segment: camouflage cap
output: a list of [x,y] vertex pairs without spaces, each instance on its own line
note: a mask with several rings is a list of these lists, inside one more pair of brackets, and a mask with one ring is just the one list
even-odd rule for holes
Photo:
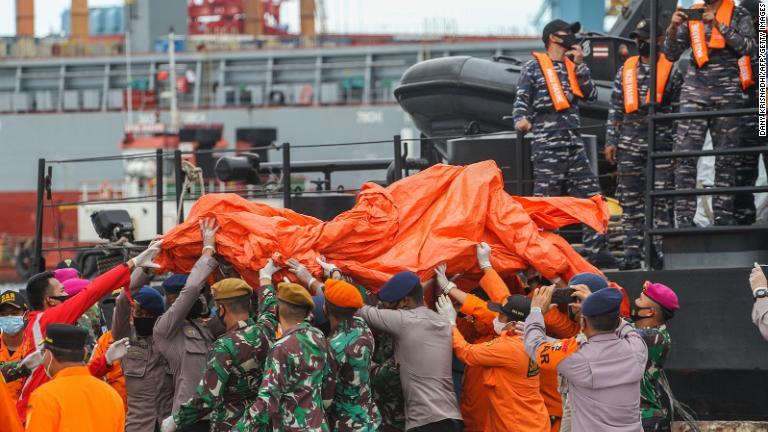
[[249,295],[251,295],[253,290],[251,286],[247,284],[244,280],[237,278],[226,278],[212,285],[211,288],[214,300],[222,300]]
[[308,291],[303,286],[293,283],[279,283],[277,291],[277,299],[279,300],[293,305],[305,307],[312,309],[314,308],[314,302]]

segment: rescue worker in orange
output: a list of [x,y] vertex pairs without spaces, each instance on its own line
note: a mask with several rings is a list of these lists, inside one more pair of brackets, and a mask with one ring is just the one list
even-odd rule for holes
[[[529,310],[527,298],[521,295],[508,296],[503,304],[490,303],[490,307],[496,310],[499,314],[494,320],[493,327],[498,336],[490,341],[478,344],[469,344],[454,325],[453,332],[453,348],[458,359],[469,366],[482,368],[483,380],[489,403],[484,424],[484,431],[501,431],[548,432],[550,428],[549,416],[539,389],[538,366],[528,358],[523,345],[522,339],[515,329],[516,323],[525,319]],[[455,325],[457,314],[449,297],[443,294],[437,301],[437,311]]]
[[[8,290],[0,294],[0,364],[20,361],[23,357],[23,351],[21,347],[23,339],[24,319],[25,314],[29,311],[29,305],[25,297],[21,294],[14,291]],[[6,383],[6,388],[13,400],[17,400],[21,391],[22,383],[21,379]]]
[[15,399],[12,399],[8,387],[3,378],[0,374],[0,432],[22,432],[23,428],[19,419],[15,404]]
[[65,324],[49,324],[42,349],[43,362],[42,366],[50,381],[40,386],[31,394],[27,409],[27,432],[48,432],[67,431],[90,432],[120,432],[124,431],[125,415],[123,403],[117,392],[106,383],[92,376],[88,368],[84,363],[86,352],[85,346],[88,333],[79,327]]
[[102,379],[118,392],[122,399],[125,407],[127,408],[127,399],[125,381],[121,366],[120,361],[127,354],[129,346],[129,340],[128,336],[115,342],[111,330],[107,330],[99,339],[94,349],[88,364],[89,370],[94,377]]

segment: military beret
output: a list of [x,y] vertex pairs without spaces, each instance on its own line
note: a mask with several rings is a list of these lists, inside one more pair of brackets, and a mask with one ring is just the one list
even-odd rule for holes
[[678,297],[674,291],[669,287],[660,283],[653,283],[649,281],[645,281],[643,289],[643,293],[650,299],[672,314],[679,309],[679,302]]
[[243,280],[238,278],[226,278],[212,285],[211,288],[214,300],[222,300],[251,295],[253,291],[252,287]]
[[407,296],[420,282],[419,278],[415,273],[408,271],[404,271],[394,275],[378,292],[378,298],[382,301],[391,302],[395,302]]
[[79,349],[84,349],[88,335],[87,331],[77,326],[62,324],[48,324],[46,331],[46,335],[44,339],[44,344],[46,348],[57,348],[74,350]]
[[141,308],[146,310],[156,316],[162,315],[165,311],[165,303],[163,298],[159,291],[148,286],[144,286],[133,298],[138,303]]
[[330,303],[338,307],[359,309],[364,305],[364,301],[360,292],[355,286],[342,280],[328,279],[325,283],[325,289],[324,289],[326,300]]
[[77,270],[78,269],[66,267],[65,268],[61,268],[54,270],[54,278],[58,280],[62,284],[68,280],[79,278],[80,276]]
[[89,279],[74,278],[68,279],[62,282],[62,286],[67,295],[72,296],[77,294],[87,287],[90,283]]
[[188,275],[182,274],[174,274],[169,277],[163,281],[162,286],[166,294],[178,294],[183,288],[186,284]]
[[591,293],[595,293],[597,291],[608,287],[608,281],[602,276],[598,274],[585,272],[586,273],[580,273],[573,276],[568,283],[569,286],[578,285],[586,285],[589,289]]
[[291,305],[306,307],[310,309],[314,309],[314,303],[308,291],[303,286],[293,283],[280,283],[278,286],[277,295],[277,299],[286,303],[293,304]]
[[582,315],[587,316],[595,316],[613,313],[618,314],[623,297],[623,296],[620,290],[608,287],[597,291],[588,296],[584,301],[581,308]]
[[24,295],[12,290],[8,290],[1,293],[0,296],[0,305],[10,305],[18,309],[24,310],[28,310],[30,308],[27,300]]

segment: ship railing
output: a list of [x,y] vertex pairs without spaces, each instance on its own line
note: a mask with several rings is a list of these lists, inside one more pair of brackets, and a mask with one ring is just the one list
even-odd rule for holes
[[[39,159],[38,163],[35,238],[34,243],[34,271],[45,271],[44,253],[89,250],[94,246],[63,246],[45,248],[44,225],[45,209],[69,206],[130,203],[154,201],[156,206],[156,233],[160,235],[164,233],[165,202],[175,201],[177,214],[175,220],[182,223],[184,215],[184,204],[186,200],[196,200],[202,193],[202,187],[192,191],[185,197],[185,189],[180,185],[190,185],[189,181],[185,178],[184,161],[190,157],[205,154],[225,155],[269,150],[277,151],[282,157],[280,161],[260,163],[259,174],[280,173],[280,183],[270,190],[258,190],[250,185],[229,188],[231,183],[213,182],[208,190],[223,193],[236,193],[249,199],[280,198],[284,208],[292,208],[293,197],[300,195],[316,195],[346,193],[358,193],[360,189],[332,189],[332,173],[338,172],[387,170],[390,183],[402,178],[413,170],[423,169],[431,164],[422,158],[408,158],[404,147],[408,142],[397,135],[391,139],[383,140],[320,144],[292,145],[288,142],[264,147],[192,150],[188,151],[159,149],[155,151],[135,154],[60,160]],[[95,199],[87,192],[81,201],[53,202],[53,169],[54,165],[124,161],[134,159],[155,159],[155,178],[148,181],[154,184],[154,194],[150,188],[144,188],[146,194],[134,196],[117,195],[113,197],[99,196]],[[291,150],[300,149],[367,145],[371,144],[383,145],[389,144],[393,150],[393,157],[356,159],[331,160],[292,161]],[[316,191],[294,190],[291,184],[291,175],[299,173],[323,173],[323,183],[318,182]],[[164,191],[167,179],[173,179],[174,192]],[[167,168],[172,168],[173,173],[166,173]]]
[[[648,141],[644,211],[645,215],[644,236],[645,270],[651,270],[653,236],[676,235],[694,235],[728,233],[768,232],[768,225],[760,224],[732,226],[717,225],[705,227],[665,228],[656,228],[652,225],[655,208],[655,201],[660,198],[671,198],[693,196],[735,195],[768,192],[768,186],[741,186],[694,189],[677,189],[659,190],[655,189],[655,161],[662,159],[676,159],[694,157],[759,154],[768,152],[768,146],[728,148],[708,150],[688,151],[656,151],[656,133],[657,123],[679,120],[727,117],[756,116],[761,115],[757,107],[749,108],[678,113],[657,113],[657,102],[652,97],[648,109]],[[656,40],[659,19],[658,12],[658,0],[650,0],[650,40]],[[650,89],[656,88],[658,74],[656,62],[650,62]],[[650,58],[657,58],[657,44],[651,44]]]

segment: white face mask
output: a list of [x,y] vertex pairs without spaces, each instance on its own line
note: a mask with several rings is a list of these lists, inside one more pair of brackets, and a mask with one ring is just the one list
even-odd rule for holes
[[499,335],[501,334],[508,323],[503,323],[499,321],[498,316],[494,318],[493,323],[493,327],[496,334]]
[[44,371],[49,378],[53,378],[52,374],[50,372],[50,368],[52,364],[53,356],[51,355],[49,356],[51,360],[46,366],[45,363],[45,358],[43,358],[43,363]]

